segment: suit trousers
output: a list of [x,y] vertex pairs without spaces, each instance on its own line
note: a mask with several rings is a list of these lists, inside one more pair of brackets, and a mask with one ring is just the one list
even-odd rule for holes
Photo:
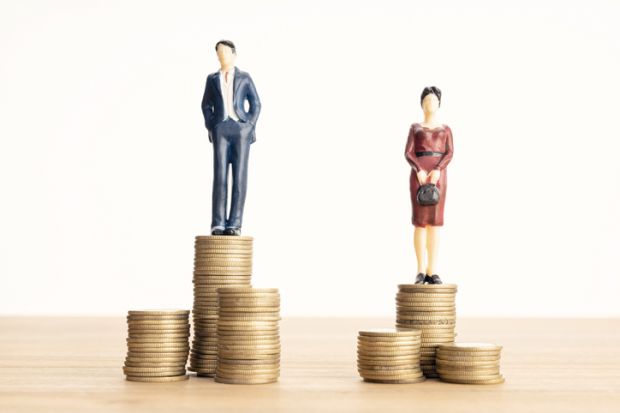
[[[252,123],[240,122],[228,118],[216,125],[213,131],[214,168],[212,202],[212,229],[241,228],[247,188],[249,151],[251,143],[250,137],[253,127]],[[229,214],[227,218],[228,186],[229,164],[232,168],[232,184],[231,205]]]

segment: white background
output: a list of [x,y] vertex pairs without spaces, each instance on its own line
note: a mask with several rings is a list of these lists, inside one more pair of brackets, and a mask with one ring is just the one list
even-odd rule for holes
[[393,315],[396,286],[415,277],[408,165],[403,155],[409,124],[421,121],[420,94],[425,86],[436,85],[444,92],[439,121],[452,127],[456,155],[448,168],[449,183],[438,271],[445,281],[458,284],[458,316],[618,316],[620,203],[618,108],[620,61],[620,3],[614,1],[500,2],[493,1],[399,2],[135,1],[1,1],[0,6],[0,192],[0,314],[123,314],[129,309],[160,307],[192,308],[193,236],[208,233],[211,209],[212,154],[200,108],[206,75],[219,68],[213,46],[221,37],[235,41],[238,51],[237,66],[251,73],[264,105],[253,146],[243,234],[255,236],[255,286],[281,288],[283,315]]

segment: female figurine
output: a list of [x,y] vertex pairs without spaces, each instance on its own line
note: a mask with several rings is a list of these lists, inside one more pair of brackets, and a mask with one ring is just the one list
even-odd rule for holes
[[[441,103],[441,90],[435,86],[425,87],[421,95],[421,105],[424,112],[424,123],[413,123],[410,128],[405,152],[405,156],[411,167],[410,184],[411,199],[413,212],[412,222],[415,227],[414,234],[414,244],[418,266],[418,273],[415,280],[415,284],[442,284],[441,278],[435,273],[439,240],[439,228],[445,223],[443,218],[447,184],[447,172],[446,168],[453,156],[453,145],[451,129],[446,125],[436,123],[436,113]],[[439,192],[439,202],[433,205],[422,205],[418,202],[417,193],[420,186],[429,183],[434,184]],[[428,260],[426,267],[424,260],[427,252]]]

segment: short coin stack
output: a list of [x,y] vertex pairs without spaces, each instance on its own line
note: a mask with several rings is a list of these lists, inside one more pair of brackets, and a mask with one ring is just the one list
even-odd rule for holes
[[503,346],[487,343],[452,343],[454,344],[442,345],[437,347],[436,368],[442,381],[465,384],[494,384],[503,383],[504,379],[500,372],[500,353]]
[[217,358],[217,287],[248,287],[251,283],[253,238],[248,236],[196,236],[195,243],[194,276],[194,302],[193,313],[194,335],[192,345],[189,370],[196,372],[200,376],[214,377]]
[[392,329],[377,329],[358,332],[358,358],[357,362],[359,375],[367,382],[384,383],[416,383],[426,380],[420,368],[420,357],[421,331],[412,329],[399,331]]
[[218,292],[219,302],[219,317],[217,323],[218,345],[215,382],[233,384],[260,384],[276,382],[279,378],[281,349],[279,332],[280,308],[280,296],[277,289],[263,288],[219,288]]
[[398,329],[409,328],[421,329],[421,367],[426,377],[438,377],[435,367],[435,353],[437,345],[454,342],[455,332],[456,315],[455,298],[457,286],[453,284],[403,284],[398,286],[399,290],[396,297],[397,309],[396,325]]
[[142,311],[129,311],[127,319],[128,323],[128,336],[127,341],[128,351],[123,370],[128,381],[153,382],[168,382],[185,380],[188,378],[185,368],[189,351],[189,340],[190,330],[188,310],[146,310]]

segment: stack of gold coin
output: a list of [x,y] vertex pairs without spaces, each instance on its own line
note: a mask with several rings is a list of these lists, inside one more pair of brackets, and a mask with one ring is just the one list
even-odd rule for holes
[[281,347],[279,334],[280,306],[280,296],[277,289],[263,288],[218,288],[219,306],[219,317],[217,323],[218,345],[215,382],[234,384],[260,384],[276,382],[279,378],[280,358]]
[[437,349],[436,362],[436,368],[440,378],[442,381],[465,384],[494,384],[503,383],[504,379],[500,372],[500,355],[502,346],[489,343],[454,343],[450,344],[439,345]]
[[397,311],[396,324],[397,328],[413,328],[422,330],[421,341],[421,367],[426,377],[438,377],[435,367],[435,357],[436,347],[440,344],[453,343],[456,335],[455,330],[456,317],[455,298],[457,286],[453,284],[404,284],[399,286],[399,291],[396,297]]
[[426,380],[420,368],[420,358],[421,330],[414,330],[376,329],[360,331],[358,335],[358,358],[357,362],[359,375],[367,382],[384,383],[416,383]]
[[194,334],[192,345],[189,370],[196,372],[200,376],[214,377],[217,360],[217,287],[247,287],[251,285],[253,238],[248,236],[197,236],[195,240],[194,282],[194,299],[193,314]]
[[145,382],[168,382],[185,380],[188,378],[185,368],[189,351],[189,340],[190,330],[188,310],[145,310],[141,311],[129,311],[127,319],[128,323],[128,336],[127,341],[128,351],[123,370],[127,380]]

